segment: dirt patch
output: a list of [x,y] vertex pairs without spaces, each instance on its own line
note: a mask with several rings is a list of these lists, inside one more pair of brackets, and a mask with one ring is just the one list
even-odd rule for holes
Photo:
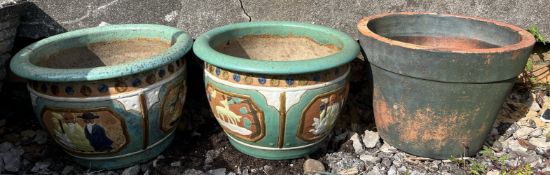
[[500,46],[489,43],[479,40],[467,38],[457,37],[449,37],[427,36],[396,36],[394,37],[390,37],[391,39],[413,44],[433,47],[441,49],[481,49],[496,48]]
[[256,60],[277,61],[292,61],[313,59],[330,55],[331,55],[341,50],[333,45],[322,45],[310,38],[302,37],[284,37],[264,35],[251,35],[231,40],[214,48],[218,51],[232,56]]
[[62,50],[43,58],[39,61],[38,65],[43,67],[67,69],[74,68],[89,68],[105,66],[109,66],[127,63],[157,55],[167,50],[171,46],[170,43],[157,39],[139,38],[141,39],[137,39],[114,41],[93,43],[83,47],[78,47]]

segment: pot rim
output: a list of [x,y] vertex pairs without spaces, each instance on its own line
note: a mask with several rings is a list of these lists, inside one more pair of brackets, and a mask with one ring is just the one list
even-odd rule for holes
[[[359,46],[357,42],[345,33],[332,28],[319,25],[287,21],[266,21],[262,22],[248,22],[231,24],[216,28],[204,33],[197,38],[194,44],[193,49],[194,53],[201,59],[206,62],[215,66],[235,71],[250,73],[269,74],[273,75],[296,74],[315,72],[330,69],[347,63],[353,60],[359,52]],[[324,57],[303,60],[289,61],[278,61],[256,60],[232,56],[219,52],[212,48],[211,42],[216,40],[220,36],[234,31],[243,30],[243,29],[248,31],[239,36],[231,36],[230,40],[247,35],[262,35],[301,36],[305,36],[316,40],[322,37],[317,35],[317,37],[303,34],[309,31],[329,35],[340,40],[332,42],[340,42],[342,46],[338,52]],[[279,30],[272,32],[266,32],[261,30],[265,28],[292,28],[294,33],[285,33]]]
[[[24,78],[37,81],[56,82],[91,81],[115,78],[134,74],[150,70],[180,59],[191,49],[192,43],[191,37],[185,32],[179,29],[163,25],[149,24],[123,24],[121,25],[109,25],[84,29],[67,32],[43,39],[24,48],[14,56],[10,64],[11,70],[17,75]],[[111,33],[129,31],[137,31],[139,30],[146,30],[149,32],[157,32],[161,35],[165,35],[172,38],[171,45],[168,49],[158,55],[121,64],[88,68],[78,68],[72,69],[52,68],[40,66],[33,64],[30,60],[37,50],[52,44],[61,43],[65,40],[70,39],[85,37],[96,34],[105,33],[109,34]],[[128,38],[148,38],[137,35]],[[94,43],[89,41],[84,41],[84,43]]]
[[[369,37],[384,43],[401,47],[417,50],[421,50],[433,52],[441,52],[464,53],[498,53],[514,51],[523,49],[531,46],[535,43],[535,39],[530,33],[523,29],[514,25],[494,20],[483,18],[466,16],[445,14],[432,13],[428,12],[398,12],[396,13],[384,13],[370,16],[362,18],[358,23],[357,27],[360,33],[364,36]],[[439,48],[430,46],[413,44],[396,40],[390,39],[375,33],[368,28],[368,23],[373,20],[382,18],[390,16],[412,16],[415,15],[430,15],[440,17],[448,17],[459,18],[468,20],[472,20],[484,22],[492,24],[496,26],[506,28],[516,33],[520,36],[520,40],[516,43],[494,48],[486,48],[464,49],[451,49]]]

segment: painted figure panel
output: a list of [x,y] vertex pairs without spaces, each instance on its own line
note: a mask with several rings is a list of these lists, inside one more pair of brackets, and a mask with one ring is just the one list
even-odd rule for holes
[[46,108],[42,115],[44,123],[54,140],[71,152],[87,154],[95,154],[115,152],[119,150],[127,144],[128,140],[125,123],[115,114],[107,108],[103,108],[90,110],[82,109],[52,109]]

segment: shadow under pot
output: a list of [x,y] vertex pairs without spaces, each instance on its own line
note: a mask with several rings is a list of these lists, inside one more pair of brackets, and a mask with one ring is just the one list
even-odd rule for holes
[[451,157],[472,156],[479,151],[492,127],[500,108],[513,85],[518,74],[522,72],[535,41],[529,33],[515,26],[490,20],[471,17],[425,13],[395,13],[371,16],[362,19],[357,26],[361,34],[360,41],[370,64],[373,80],[373,106],[377,129],[384,141],[403,151],[420,156],[439,159],[447,159]]
[[357,56],[360,48],[355,41],[344,33],[323,26],[292,22],[253,22],[227,25],[207,32],[198,37],[193,48],[196,55],[205,62],[204,77],[207,97],[214,116],[228,136],[230,142],[237,150],[252,156],[265,159],[289,159],[305,156],[315,151],[331,131],[347,97],[348,89],[347,77],[350,69],[349,62]]
[[189,35],[175,28],[157,25],[131,24],[133,25],[112,25],[73,31],[47,38],[30,45],[19,52],[10,63],[14,73],[29,80],[28,86],[34,110],[40,122],[54,139],[78,164],[96,169],[112,169],[126,167],[156,157],[170,144],[174,137],[174,131],[182,111],[186,90],[186,62],[183,56],[191,49],[192,41]]

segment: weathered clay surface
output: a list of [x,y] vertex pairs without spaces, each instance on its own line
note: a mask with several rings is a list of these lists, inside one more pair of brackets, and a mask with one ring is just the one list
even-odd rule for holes
[[133,0],[92,0],[83,2],[66,0],[30,0],[35,4],[33,8],[27,11],[23,29],[19,36],[39,38],[67,30],[96,26],[103,22],[110,23],[152,23],[176,26],[187,31],[195,37],[202,33],[215,27],[231,23],[247,21],[283,20],[298,21],[326,25],[344,31],[357,38],[356,22],[364,16],[387,12],[414,11],[422,11],[484,17],[517,25],[523,28],[527,28],[531,25],[537,25],[541,33],[550,38],[550,13],[546,13],[550,8],[550,4],[543,1],[533,0],[518,1],[514,0],[446,0],[421,3],[419,0],[372,1],[365,0],[343,1],[319,0],[294,1],[240,0],[223,1],[219,0],[204,1],[182,0]]

